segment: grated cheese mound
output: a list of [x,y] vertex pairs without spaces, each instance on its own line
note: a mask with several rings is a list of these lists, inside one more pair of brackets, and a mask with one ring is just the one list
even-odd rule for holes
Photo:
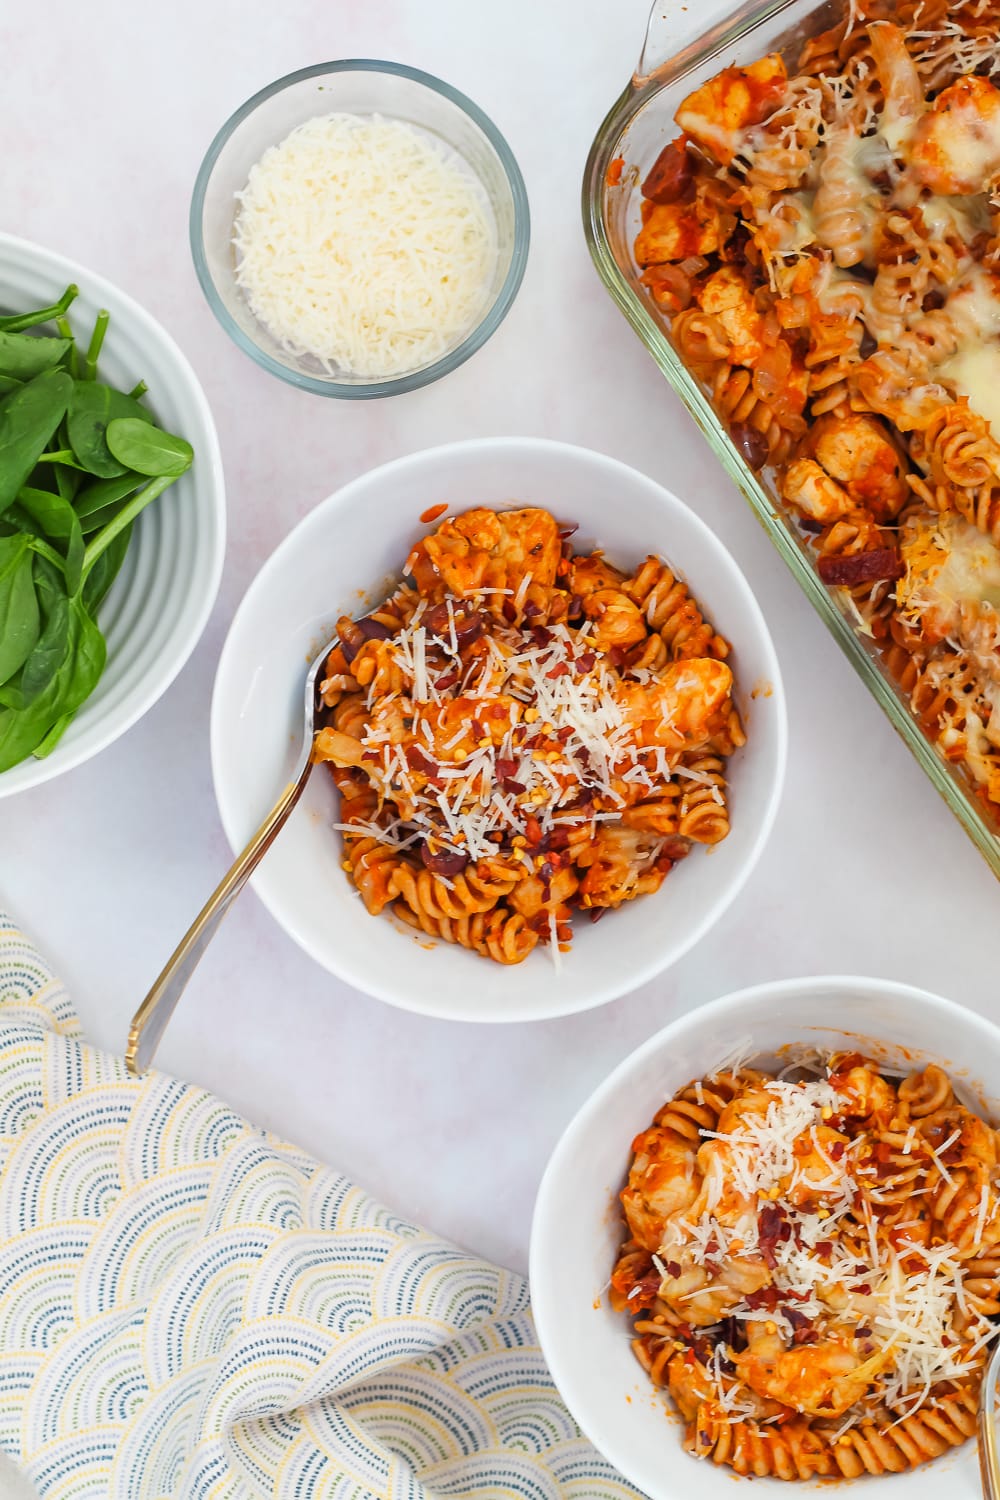
[[439,359],[475,326],[485,308],[497,256],[495,231],[485,193],[463,162],[436,140],[403,121],[340,113],[309,119],[264,153],[239,194],[234,236],[238,259],[236,278],[253,312],[290,353],[314,356],[330,374],[380,379],[412,372]]

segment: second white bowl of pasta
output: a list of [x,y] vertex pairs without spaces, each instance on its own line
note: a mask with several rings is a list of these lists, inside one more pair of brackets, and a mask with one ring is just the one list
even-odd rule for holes
[[893,1493],[915,1500],[971,1500],[980,1493],[974,1432],[978,1388],[1000,1305],[999,1033],[985,1018],[926,992],[879,979],[819,977],[768,984],[725,997],[682,1017],[631,1054],[584,1105],[554,1150],[539,1190],[532,1229],[530,1271],[533,1309],[541,1343],[561,1394],[587,1436],[650,1500],[726,1500],[739,1476],[754,1476],[754,1492],[824,1491],[831,1481],[894,1475]]
[[787,740],[779,667],[763,617],[743,576],[717,539],[676,497],[633,469],[591,451],[534,439],[487,439],[421,452],[363,475],[319,505],[266,562],[238,611],[220,660],[212,711],[213,770],[222,820],[234,849],[242,846],[287,778],[295,754],[305,663],[337,629],[341,641],[324,668],[316,766],[303,802],[255,876],[255,888],[280,923],[319,963],[358,988],[405,1008],[454,1019],[521,1021],[585,1010],[637,987],[680,957],[717,919],[750,874],[770,830],[781,789]]

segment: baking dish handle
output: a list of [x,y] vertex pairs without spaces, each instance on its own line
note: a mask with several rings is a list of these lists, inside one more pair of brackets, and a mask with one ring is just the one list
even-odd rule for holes
[[635,74],[635,82],[640,83],[652,76],[667,63],[672,61],[697,32],[703,29],[703,24],[698,18],[699,13],[703,16],[705,6],[688,4],[683,0],[653,0],[647,23],[645,38]]
[[704,61],[728,46],[733,45],[749,30],[788,9],[793,0],[745,0],[734,9],[730,0],[653,0],[642,50],[633,80],[634,85],[639,86],[655,75],[680,76],[694,62]]

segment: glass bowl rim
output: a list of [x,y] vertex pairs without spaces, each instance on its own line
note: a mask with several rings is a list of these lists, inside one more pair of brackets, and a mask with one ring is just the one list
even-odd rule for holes
[[[189,214],[189,239],[197,278],[212,311],[233,342],[264,369],[300,389],[328,397],[358,400],[394,395],[421,388],[453,371],[488,341],[508,313],[523,279],[530,241],[530,210],[523,176],[509,144],[489,116],[465,94],[428,72],[387,60],[356,58],[320,63],[288,73],[257,91],[232,113],[216,133],[200,165],[194,185]],[[512,195],[515,237],[506,278],[485,314],[461,342],[435,362],[419,370],[380,381],[351,384],[319,378],[287,367],[268,353],[243,331],[224,305],[208,267],[202,230],[203,212],[208,184],[219,156],[236,129],[265,101],[294,84],[319,76],[348,72],[382,73],[410,80],[444,97],[466,114],[484,135],[499,159]]]

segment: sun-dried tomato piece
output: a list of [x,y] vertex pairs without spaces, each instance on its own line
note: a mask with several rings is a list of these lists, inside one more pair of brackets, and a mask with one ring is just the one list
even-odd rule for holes
[[903,576],[905,568],[897,552],[889,547],[842,557],[820,557],[818,567],[819,575],[824,582],[831,585],[850,586],[882,580],[893,580]]

